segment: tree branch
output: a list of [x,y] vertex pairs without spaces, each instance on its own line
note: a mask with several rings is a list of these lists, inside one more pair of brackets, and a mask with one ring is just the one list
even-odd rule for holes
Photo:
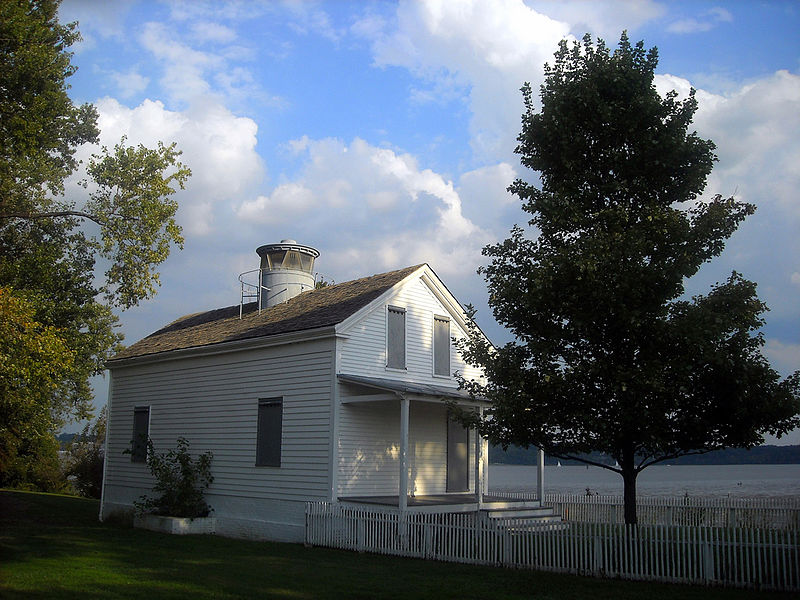
[[47,218],[53,218],[76,217],[89,219],[98,224],[104,225],[105,221],[96,215],[82,211],[70,210],[54,211],[30,213],[23,213],[25,212],[0,214],[0,219],[12,219],[37,220]]

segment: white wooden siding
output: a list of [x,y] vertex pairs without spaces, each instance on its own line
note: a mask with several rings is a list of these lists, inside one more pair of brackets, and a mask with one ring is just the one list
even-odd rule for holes
[[[421,279],[417,278],[407,282],[381,306],[377,307],[357,322],[351,325],[346,332],[348,337],[340,341],[341,345],[340,372],[371,377],[389,378],[454,388],[458,386],[454,377],[433,376],[433,316],[450,314]],[[406,344],[407,350],[405,371],[386,368],[386,313],[388,304],[406,309]],[[451,372],[458,371],[468,378],[479,377],[481,372],[464,362],[451,342]],[[462,338],[466,335],[456,321],[451,319],[451,337]]]
[[[153,483],[145,464],[131,463],[129,455],[123,455],[131,440],[134,406],[150,405],[150,435],[157,451],[173,447],[178,436],[188,438],[192,452],[213,451],[212,472],[215,479],[209,490],[209,501],[214,507],[214,497],[231,496],[283,500],[327,499],[330,493],[329,464],[331,425],[331,378],[333,339],[203,357],[189,358],[114,369],[110,421],[106,498],[109,502],[124,502],[150,491]],[[283,397],[281,468],[255,466],[258,398]]]

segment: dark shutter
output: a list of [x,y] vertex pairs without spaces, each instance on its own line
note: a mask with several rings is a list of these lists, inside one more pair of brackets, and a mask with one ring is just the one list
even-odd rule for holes
[[401,308],[388,307],[387,346],[387,366],[391,368],[406,369],[406,358],[405,353],[406,349],[405,330],[405,310]]
[[281,459],[282,415],[282,398],[277,398],[259,399],[258,410],[256,466],[265,466],[280,467]]
[[133,434],[132,438],[131,459],[132,462],[146,462],[147,454],[147,444],[149,433],[149,429],[150,407],[136,407],[134,411]]
[[447,471],[446,492],[466,492],[469,488],[469,431],[460,423],[451,418],[449,411],[447,417]]
[[434,317],[434,375],[450,376],[450,323],[449,319],[441,317]]

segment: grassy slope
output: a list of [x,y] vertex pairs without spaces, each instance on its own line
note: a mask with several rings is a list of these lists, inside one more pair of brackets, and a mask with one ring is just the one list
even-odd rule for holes
[[296,599],[315,598],[395,598],[404,600],[422,598],[520,598],[553,599],[580,598],[624,600],[628,598],[667,599],[764,598],[772,600],[792,597],[787,594],[760,594],[752,592],[606,580],[543,573],[403,559],[286,544],[242,541],[213,536],[173,536],[97,522],[98,502],[62,496],[0,491],[0,597],[5,599],[118,598],[153,600],[157,598],[246,598],[261,597]]

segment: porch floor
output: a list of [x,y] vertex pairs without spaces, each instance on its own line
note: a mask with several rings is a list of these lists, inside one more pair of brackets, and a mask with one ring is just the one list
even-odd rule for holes
[[[435,506],[458,505],[477,503],[477,496],[473,493],[450,493],[448,494],[436,494],[409,496],[407,502],[407,507],[426,506]],[[399,507],[399,496],[351,496],[339,498],[339,501]],[[501,502],[506,503],[510,502],[509,499],[489,494],[483,494],[483,503]]]

